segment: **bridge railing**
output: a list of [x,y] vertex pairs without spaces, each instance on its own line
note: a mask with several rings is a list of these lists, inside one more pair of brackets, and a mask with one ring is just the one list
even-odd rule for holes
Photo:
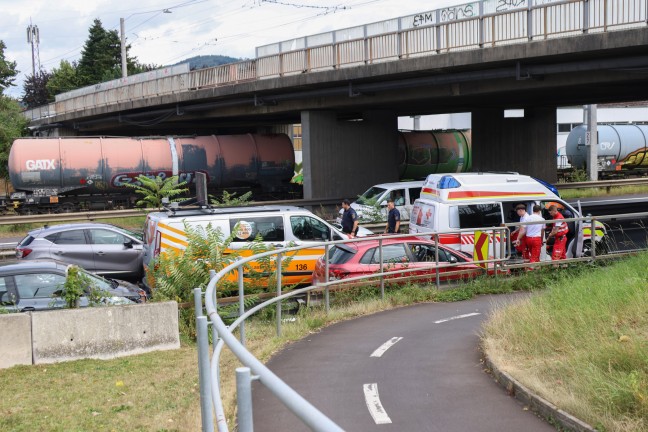
[[646,0],[481,0],[404,17],[318,34],[257,47],[255,59],[195,71],[181,72],[179,66],[132,76],[72,91],[58,96],[55,104],[24,111],[26,116],[32,120],[93,108],[190,90],[229,85],[261,79],[307,73],[450,52],[541,40],[644,26],[648,23]]

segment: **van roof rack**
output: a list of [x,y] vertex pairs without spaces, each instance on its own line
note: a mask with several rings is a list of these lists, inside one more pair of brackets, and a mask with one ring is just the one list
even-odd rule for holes
[[196,196],[183,201],[178,201],[170,202],[168,197],[162,198],[162,205],[166,211],[168,211],[174,216],[176,211],[178,211],[180,207],[184,207],[194,205],[198,205],[198,210],[210,212],[213,209],[209,202],[207,191],[207,177],[204,172],[196,171],[195,174],[196,192]]

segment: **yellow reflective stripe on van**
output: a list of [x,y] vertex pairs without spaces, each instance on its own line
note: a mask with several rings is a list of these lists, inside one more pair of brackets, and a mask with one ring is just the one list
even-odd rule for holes
[[185,249],[188,244],[185,232],[183,231],[160,222],[158,225],[158,230],[160,234],[161,238],[161,248],[170,247],[176,249]]
[[175,228],[161,222],[159,222],[158,225],[159,228],[163,228],[163,229],[179,235],[183,237],[187,234],[182,230]]

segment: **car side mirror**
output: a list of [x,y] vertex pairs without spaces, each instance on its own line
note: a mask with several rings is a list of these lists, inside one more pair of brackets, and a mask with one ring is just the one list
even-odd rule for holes
[[385,200],[381,202],[380,205],[381,206],[385,207],[386,205],[387,207],[387,201]]
[[124,247],[128,248],[129,249],[133,248],[133,241],[131,238],[123,243]]
[[449,260],[449,262],[453,264],[458,262],[457,258],[455,256],[451,256]]

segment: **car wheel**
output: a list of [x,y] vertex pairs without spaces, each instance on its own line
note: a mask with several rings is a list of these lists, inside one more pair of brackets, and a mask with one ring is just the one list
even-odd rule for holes
[[[595,250],[596,256],[604,255],[608,253],[608,248],[605,239],[595,242]],[[583,243],[583,250],[582,252],[584,257],[592,257],[592,249],[591,240],[585,240]]]

